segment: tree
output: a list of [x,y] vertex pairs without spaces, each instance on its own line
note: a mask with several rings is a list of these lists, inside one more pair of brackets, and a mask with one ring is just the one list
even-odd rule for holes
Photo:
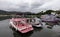
[[51,10],[48,10],[43,14],[52,14],[50,13],[55,11]]

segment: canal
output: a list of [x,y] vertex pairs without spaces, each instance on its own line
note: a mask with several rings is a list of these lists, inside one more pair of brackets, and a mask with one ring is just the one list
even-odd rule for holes
[[[50,28],[46,26],[49,26],[44,24],[42,28],[35,28],[34,26],[34,31],[30,32],[26,34],[22,34],[18,32],[11,28],[10,27],[9,23],[9,19],[3,19],[5,20],[1,20],[0,23],[0,37],[60,37],[60,25],[57,24],[52,26],[51,28]],[[51,22],[51,24],[52,24],[52,23]]]

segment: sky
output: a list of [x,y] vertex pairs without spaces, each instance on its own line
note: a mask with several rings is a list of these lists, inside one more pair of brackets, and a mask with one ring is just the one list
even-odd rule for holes
[[29,11],[33,13],[37,13],[41,11],[52,10],[60,10],[60,0],[0,0],[0,10],[13,11],[20,11],[24,12],[28,11],[29,13]]

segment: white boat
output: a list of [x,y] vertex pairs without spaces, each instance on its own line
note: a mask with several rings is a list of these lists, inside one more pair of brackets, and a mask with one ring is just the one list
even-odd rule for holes
[[42,27],[42,23],[41,19],[40,19],[36,17],[34,18],[30,18],[29,21],[30,19],[29,23],[33,25],[32,26],[38,27]]

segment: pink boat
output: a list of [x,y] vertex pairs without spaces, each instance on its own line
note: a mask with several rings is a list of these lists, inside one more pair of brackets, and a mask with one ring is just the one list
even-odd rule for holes
[[22,33],[26,33],[30,31],[33,31],[33,28],[31,24],[26,23],[26,20],[28,19],[24,18],[12,18],[10,21],[11,26],[17,30]]

